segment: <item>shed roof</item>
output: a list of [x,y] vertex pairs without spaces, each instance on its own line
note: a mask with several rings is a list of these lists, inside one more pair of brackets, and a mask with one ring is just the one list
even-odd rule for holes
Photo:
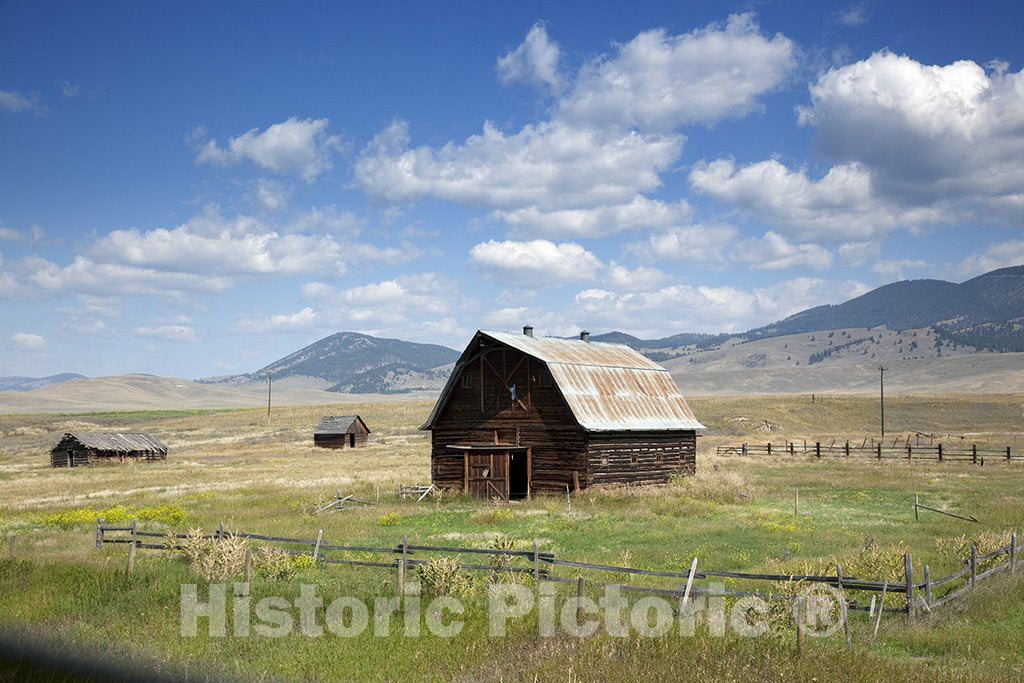
[[156,437],[146,433],[110,433],[88,432],[65,433],[64,439],[71,438],[77,441],[85,447],[100,450],[126,453],[131,452],[167,453],[168,447]]
[[370,431],[363,420],[357,415],[353,416],[325,416],[314,429],[314,434],[341,434],[350,433],[357,420],[369,435]]
[[[507,332],[479,331],[474,338],[487,337],[527,354],[545,363],[577,422],[587,431],[695,430],[705,428],[695,417],[668,371],[630,347],[619,344],[550,338],[540,338]],[[432,428],[454,385],[455,378],[463,361],[474,348],[472,342],[450,377],[424,428]]]

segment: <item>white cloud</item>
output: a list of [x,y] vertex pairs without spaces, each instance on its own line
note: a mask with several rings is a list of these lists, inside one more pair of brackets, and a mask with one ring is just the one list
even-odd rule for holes
[[857,162],[832,167],[825,176],[817,180],[810,179],[804,170],[793,171],[774,159],[758,162],[738,168],[730,158],[695,164],[689,175],[689,180],[694,189],[719,199],[737,204],[753,213],[759,221],[804,240],[833,240],[866,239],[896,228],[907,228],[950,218],[937,209],[896,207],[879,200],[873,193],[871,174]]
[[214,275],[201,275],[183,272],[169,272],[152,268],[98,262],[83,256],[76,256],[71,264],[63,267],[41,258],[29,257],[22,262],[23,275],[18,279],[18,293],[27,296],[67,293],[118,294],[143,294],[175,297],[190,292],[224,292],[234,284],[230,278]]
[[470,251],[470,261],[484,276],[514,285],[535,289],[566,283],[583,282],[593,279],[604,267],[599,259],[580,245],[572,242],[556,243],[547,240],[517,241],[499,241],[491,240],[474,246]]
[[719,224],[699,224],[679,227],[651,234],[646,241],[630,243],[626,250],[637,254],[646,260],[657,260],[696,263],[710,268],[721,267],[726,261],[725,248],[735,242],[739,234],[738,230],[731,226]]
[[367,225],[366,219],[350,211],[343,211],[334,206],[325,206],[323,207],[313,207],[299,215],[287,228],[287,232],[312,232],[349,237],[359,234]]
[[257,184],[256,194],[256,198],[259,204],[264,208],[271,211],[280,209],[287,205],[289,198],[291,194],[291,190],[281,183],[272,180],[260,179]]
[[844,164],[859,164],[870,172],[876,193],[888,201],[905,206],[931,206],[946,200],[957,200],[1018,221],[1024,213],[1024,83],[1024,71],[1008,72],[1004,65],[994,65],[990,73],[973,61],[963,60],[944,66],[925,65],[905,56],[880,51],[859,62],[827,71],[810,88],[810,105],[798,109],[799,123],[815,126],[815,147],[829,159]]
[[688,123],[712,124],[722,119],[746,114],[758,106],[757,97],[777,88],[795,65],[796,44],[780,34],[770,38],[762,34],[752,14],[731,15],[725,25],[715,23],[682,35],[669,35],[663,28],[644,32],[619,47],[614,57],[597,60],[583,67],[573,89],[559,105],[557,116],[565,120],[586,125],[637,127],[641,129],[667,131]]
[[849,6],[839,11],[835,15],[835,20],[839,23],[846,26],[853,27],[861,26],[866,23],[868,19],[869,9],[866,2],[860,2]]
[[585,209],[568,209],[543,211],[535,207],[529,207],[508,211],[492,211],[492,217],[504,221],[515,233],[550,236],[600,237],[636,228],[666,228],[687,222],[692,216],[692,207],[684,200],[670,203],[650,199],[642,195],[636,195],[630,202],[622,204]]
[[134,334],[141,337],[151,338],[166,341],[193,341],[196,337],[194,329],[190,326],[186,325],[159,325],[155,326],[149,326],[135,327]]
[[968,255],[962,260],[957,268],[957,272],[964,277],[973,277],[997,269],[1012,266],[1024,265],[1024,239],[1015,239],[989,245],[984,250]]
[[560,52],[558,45],[551,41],[543,24],[538,23],[533,26],[519,46],[497,60],[497,68],[499,79],[504,84],[520,82],[540,87],[546,87],[556,93],[562,86],[558,66]]
[[18,332],[10,338],[16,347],[27,350],[38,350],[45,346],[46,342],[42,336],[35,334],[23,332]]
[[335,287],[321,282],[307,282],[302,285],[301,290],[304,297],[314,299],[326,297],[334,295],[337,291]]
[[39,102],[37,96],[33,95],[26,95],[16,91],[10,91],[0,90],[0,108],[14,113],[25,111],[31,111],[38,114],[45,114],[48,108]]
[[917,259],[891,259],[878,261],[874,264],[871,269],[880,279],[889,280],[902,280],[907,279],[905,273],[913,271],[919,271],[931,269],[934,266],[926,261]]
[[830,282],[817,278],[802,277],[780,282],[770,286],[748,290],[726,286],[722,287],[675,285],[644,292],[620,293],[604,289],[585,289],[575,296],[576,311],[572,313],[586,324],[605,329],[622,329],[627,322],[630,329],[647,334],[670,334],[682,331],[711,332],[738,332],[771,322],[816,305],[839,302],[866,292],[868,288],[859,282]]
[[316,327],[320,317],[317,311],[310,307],[306,307],[294,313],[286,314],[277,314],[264,318],[245,318],[240,320],[237,325],[240,330],[252,332],[284,331],[288,332],[312,329]]
[[210,139],[201,145],[196,162],[228,166],[246,159],[265,169],[282,174],[293,173],[299,175],[309,183],[332,166],[330,155],[340,147],[340,136],[327,134],[328,119],[299,119],[292,117],[283,122],[272,125],[260,133],[256,127],[229,140],[225,147],[221,147],[216,139]]
[[753,238],[740,241],[731,256],[736,260],[750,264],[754,269],[775,270],[797,267],[803,267],[813,270],[824,270],[831,267],[833,258],[831,251],[814,244],[793,244],[777,233],[768,230],[761,238]]
[[641,291],[653,289],[664,284],[670,279],[667,274],[653,267],[641,266],[632,269],[611,261],[607,269],[606,279],[609,284],[618,291]]
[[850,242],[841,244],[838,249],[840,259],[844,265],[851,267],[859,267],[870,261],[878,259],[881,249],[880,243],[874,242]]
[[81,94],[82,89],[81,86],[70,82],[71,81],[63,80],[60,84],[63,95],[69,99],[74,98]]
[[481,134],[469,137],[463,144],[449,143],[438,149],[427,147],[409,148],[409,130],[404,122],[396,122],[374,137],[355,166],[355,178],[360,187],[374,199],[403,203],[430,196],[466,204],[508,208],[532,207],[539,211],[557,211],[574,208],[592,208],[632,201],[638,192],[652,191],[661,185],[659,173],[678,157],[684,139],[678,136],[644,135],[633,132],[612,135],[592,129],[582,129],[552,122],[524,126],[518,133],[507,135],[487,121]]

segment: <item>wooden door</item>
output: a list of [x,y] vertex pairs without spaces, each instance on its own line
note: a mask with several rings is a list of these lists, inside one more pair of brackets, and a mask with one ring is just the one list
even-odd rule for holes
[[509,451],[484,451],[465,454],[466,482],[467,492],[473,497],[487,499],[497,497],[503,500],[508,500],[509,494],[508,463]]

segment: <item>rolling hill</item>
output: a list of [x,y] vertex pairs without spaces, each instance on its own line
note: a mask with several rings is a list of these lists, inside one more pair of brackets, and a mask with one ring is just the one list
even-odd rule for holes
[[0,377],[0,391],[30,391],[48,386],[65,382],[76,379],[81,379],[86,376],[75,373],[62,373],[40,378],[17,376],[12,376]]

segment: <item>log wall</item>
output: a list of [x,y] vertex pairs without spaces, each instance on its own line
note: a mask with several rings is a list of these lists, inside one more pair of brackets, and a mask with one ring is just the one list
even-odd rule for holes
[[622,483],[666,483],[673,474],[694,474],[696,467],[696,435],[694,430],[679,431],[629,432],[593,432],[588,435],[587,452],[587,484]]

